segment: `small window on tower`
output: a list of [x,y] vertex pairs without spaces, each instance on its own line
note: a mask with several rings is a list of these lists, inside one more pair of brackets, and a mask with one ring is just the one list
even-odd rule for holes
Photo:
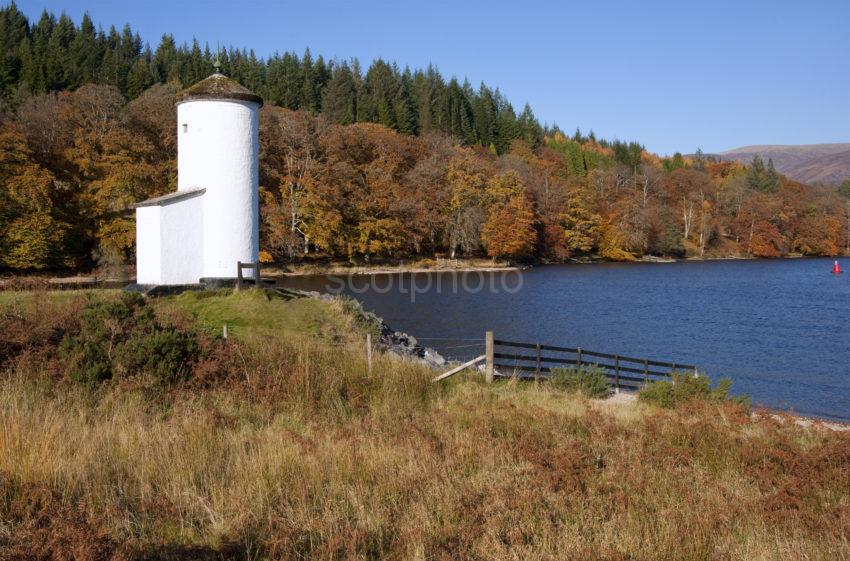
[[189,132],[188,131],[188,125],[187,123],[183,123],[182,125],[182,129],[183,133]]

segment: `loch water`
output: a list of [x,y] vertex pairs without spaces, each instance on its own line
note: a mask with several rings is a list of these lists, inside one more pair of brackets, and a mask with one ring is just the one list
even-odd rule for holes
[[[395,329],[414,335],[422,344],[435,348],[449,358],[462,359],[482,354],[484,330],[493,330],[499,339],[558,345],[696,365],[713,379],[731,377],[733,393],[749,394],[755,404],[828,418],[850,420],[850,273],[833,276],[831,259],[689,261],[672,263],[611,263],[538,266],[520,273],[435,273],[292,277],[279,281],[286,287],[346,293],[360,300],[366,309],[373,310]],[[848,270],[850,259],[841,263]]]

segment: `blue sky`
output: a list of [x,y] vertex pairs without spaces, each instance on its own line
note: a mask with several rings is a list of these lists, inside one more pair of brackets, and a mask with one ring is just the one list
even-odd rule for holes
[[137,0],[131,2],[18,0],[18,6],[33,19],[44,9],[67,13],[78,23],[85,10],[103,27],[128,23],[155,47],[162,33],[172,33],[179,43],[196,37],[202,42],[251,48],[261,57],[280,51],[309,49],[328,58],[358,57],[365,67],[376,56],[397,61],[401,66],[422,67],[433,62],[445,74],[498,86],[518,110],[529,101],[541,122],[555,122],[570,133],[578,126],[607,138],[638,140],[657,153],[691,152],[699,146],[708,153],[750,144],[795,144],[850,141],[850,0],[673,2],[641,1],[572,2],[426,1],[210,1],[204,2]]

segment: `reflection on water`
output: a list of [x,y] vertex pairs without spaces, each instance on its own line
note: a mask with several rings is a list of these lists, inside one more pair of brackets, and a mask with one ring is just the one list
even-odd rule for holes
[[302,277],[285,279],[282,284],[303,289],[347,292],[386,319],[390,326],[412,334],[452,358],[465,358],[481,354],[475,340],[483,339],[484,330],[492,329],[498,338],[586,348],[600,351],[697,364],[713,378],[731,376],[735,393],[748,393],[758,404],[850,420],[850,275],[831,275],[832,259],[800,259],[796,260],[688,262],[665,264],[605,264],[545,266],[522,272],[521,279],[515,273],[460,274],[450,273],[373,275],[354,277]]

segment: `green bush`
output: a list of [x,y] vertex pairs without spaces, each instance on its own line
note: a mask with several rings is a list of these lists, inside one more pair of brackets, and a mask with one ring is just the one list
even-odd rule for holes
[[572,392],[578,392],[592,398],[602,398],[607,397],[610,393],[610,389],[604,372],[601,368],[594,366],[575,368],[552,368],[552,383],[556,388]]
[[681,403],[694,399],[698,399],[715,402],[733,401],[740,404],[749,410],[750,405],[748,396],[729,396],[729,391],[731,387],[731,380],[727,378],[720,379],[713,389],[710,378],[703,375],[697,376],[687,373],[677,373],[673,372],[672,381],[664,381],[654,382],[641,389],[638,395],[640,400],[664,408],[672,408]]
[[118,347],[116,359],[117,370],[122,374],[147,373],[164,382],[173,382],[186,375],[188,367],[200,353],[195,333],[191,332],[182,332],[173,327],[162,327],[151,331],[133,335]]
[[145,373],[165,382],[173,381],[185,375],[200,353],[195,331],[182,331],[172,326],[161,324],[142,296],[136,293],[123,293],[119,299],[112,301],[101,301],[90,303],[82,312],[79,332],[66,335],[61,344],[62,350],[70,360],[69,376],[72,380],[85,383],[97,383],[119,376],[127,376]]

